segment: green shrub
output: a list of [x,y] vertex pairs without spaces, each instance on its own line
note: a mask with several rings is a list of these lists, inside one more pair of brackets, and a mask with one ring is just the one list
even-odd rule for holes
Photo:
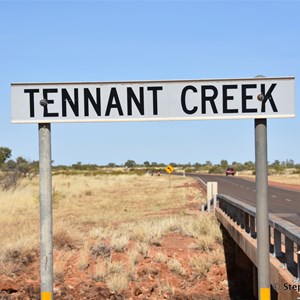
[[210,166],[208,173],[211,174],[221,174],[225,172],[225,171],[222,167],[218,166],[212,166],[211,168]]

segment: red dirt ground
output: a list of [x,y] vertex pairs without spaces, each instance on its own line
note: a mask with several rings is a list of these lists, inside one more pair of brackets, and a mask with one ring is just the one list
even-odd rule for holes
[[[191,299],[216,300],[243,299],[253,299],[249,296],[241,295],[241,290],[247,285],[247,281],[243,281],[243,275],[233,267],[234,257],[234,249],[230,249],[231,245],[227,242],[227,253],[231,253],[230,257],[226,256],[226,264],[213,265],[204,277],[197,276],[188,263],[190,258],[198,255],[206,258],[207,254],[191,247],[194,239],[175,232],[169,234],[163,238],[160,245],[150,245],[148,257],[139,256],[135,276],[129,282],[127,290],[120,293],[112,293],[104,283],[93,280],[92,271],[96,263],[95,258],[91,255],[88,268],[83,271],[78,269],[76,262],[77,258],[76,249],[64,271],[63,278],[54,283],[54,299],[61,299],[146,299],[168,299],[187,300]],[[37,250],[20,259],[9,276],[0,271],[0,299],[18,299],[23,300],[40,299],[39,270],[39,254]],[[157,262],[155,258],[158,252],[164,253],[169,258],[176,258],[187,271],[184,275],[176,274],[169,269],[165,263]],[[198,205],[190,198],[185,208],[189,208],[191,214],[200,214]],[[128,261],[128,255],[125,260],[125,253],[117,253],[112,250],[110,255],[113,261]],[[134,242],[130,241],[129,248],[132,247]],[[215,245],[216,248],[224,246]]]
[[[129,282],[128,289],[120,294],[116,294],[111,292],[104,283],[95,281],[91,275],[91,271],[96,262],[91,258],[88,269],[84,271],[80,271],[76,265],[76,255],[73,257],[74,263],[69,263],[62,280],[54,284],[54,298],[57,299],[212,299],[230,299],[228,289],[227,273],[225,264],[213,266],[204,278],[198,278],[192,270],[188,263],[190,257],[197,255],[207,255],[191,248],[194,239],[189,237],[183,236],[177,233],[173,233],[164,237],[160,246],[151,246],[148,257],[144,258],[140,255],[136,270],[136,278]],[[39,258],[38,253],[32,253],[33,261],[27,265],[23,265],[23,268],[10,277],[4,275],[0,276],[0,299],[39,299]],[[162,252],[169,258],[175,258],[181,262],[186,271],[186,275],[179,275],[169,270],[166,264],[156,261],[155,258],[157,252]],[[111,252],[111,259],[114,261],[126,261],[125,254],[121,253]],[[172,289],[167,290],[170,285]]]

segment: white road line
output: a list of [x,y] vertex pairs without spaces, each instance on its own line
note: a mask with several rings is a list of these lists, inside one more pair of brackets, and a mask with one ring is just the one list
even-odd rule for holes
[[277,198],[277,196],[276,195],[272,195],[273,198]]
[[289,199],[284,199],[288,202],[291,202],[293,200]]

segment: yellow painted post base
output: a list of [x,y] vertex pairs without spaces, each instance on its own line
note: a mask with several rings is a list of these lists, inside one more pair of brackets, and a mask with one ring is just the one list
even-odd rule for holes
[[42,292],[41,295],[41,300],[52,300],[52,293],[50,292]]
[[260,288],[260,295],[259,299],[262,300],[270,300],[270,288]]

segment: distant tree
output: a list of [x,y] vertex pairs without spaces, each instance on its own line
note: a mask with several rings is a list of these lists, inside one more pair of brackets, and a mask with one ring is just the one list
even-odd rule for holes
[[16,165],[17,165],[15,161],[13,160],[8,160],[6,163],[7,168],[8,170],[12,170],[16,169]]
[[116,164],[112,162],[107,165],[107,166],[111,168],[115,168],[116,166]]
[[136,162],[133,160],[126,160],[128,161],[124,164],[125,166],[126,167],[131,168],[136,166]]
[[236,171],[242,171],[246,169],[246,167],[244,166],[245,165],[239,162],[234,161],[233,160],[232,165]]
[[151,162],[151,166],[154,167],[156,167],[158,165],[157,162]]
[[248,170],[254,170],[255,169],[255,165],[254,162],[250,161],[248,161],[244,163],[245,168]]
[[11,157],[11,149],[10,149],[6,147],[0,147],[0,166],[8,159]]
[[29,162],[21,156],[16,159],[16,167],[18,171],[24,175],[26,175],[30,170],[31,169],[30,166]]
[[166,167],[166,164],[162,163],[157,164],[158,167]]
[[149,167],[150,166],[150,162],[148,161],[146,161],[143,163],[145,167]]
[[[32,161],[30,164],[31,169],[36,172],[38,172],[39,168],[39,161]],[[53,161],[52,162],[53,164]]]
[[290,159],[287,159],[286,162],[286,167],[289,168],[293,168],[295,165],[294,160]]
[[223,169],[226,169],[228,166],[228,161],[226,160],[221,160],[220,164]]
[[72,168],[74,168],[76,170],[81,170],[82,168],[82,163],[80,162],[75,163],[77,164],[72,164]]
[[212,165],[211,161],[206,161],[205,164],[207,166],[212,166]]
[[20,156],[18,158],[17,156],[16,162],[17,164],[28,163],[26,159]]
[[271,165],[272,168],[274,169],[275,173],[281,174],[284,170],[284,161],[282,164],[279,160],[275,160]]
[[280,164],[281,164],[279,160],[275,160],[272,164],[273,167],[280,166]]
[[8,160],[5,164],[3,161],[3,158],[5,162],[5,160],[11,155],[11,150],[7,148],[6,150],[1,153],[4,154],[2,153],[6,154],[2,157],[2,170],[5,171],[9,171],[4,176],[0,176],[0,187],[2,190],[6,190],[13,189],[17,186],[18,183],[20,178],[22,178],[22,174],[26,176],[27,173],[29,173],[31,168],[29,162],[21,156],[16,159],[16,161],[12,160]]
[[210,167],[209,170],[209,174],[221,174],[225,171],[218,165],[214,165]]

